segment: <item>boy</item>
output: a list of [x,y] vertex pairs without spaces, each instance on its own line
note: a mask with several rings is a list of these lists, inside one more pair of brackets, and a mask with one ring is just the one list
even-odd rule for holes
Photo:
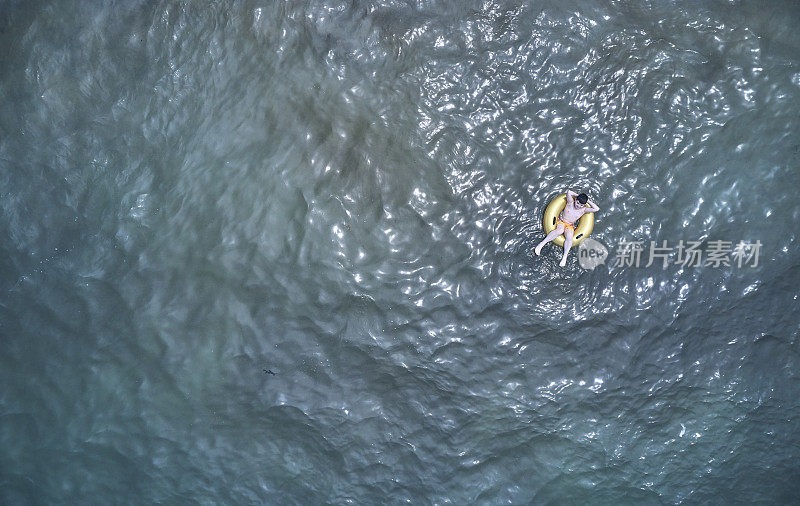
[[[566,195],[567,203],[559,216],[555,229],[548,234],[535,248],[535,254],[539,256],[543,246],[557,237],[563,234],[565,239],[562,258],[559,264],[562,268],[565,266],[568,253],[572,245],[574,233],[574,224],[584,213],[593,213],[600,210],[593,202],[589,201],[588,197],[585,193],[577,194],[567,188]],[[591,207],[584,207],[588,202]]]

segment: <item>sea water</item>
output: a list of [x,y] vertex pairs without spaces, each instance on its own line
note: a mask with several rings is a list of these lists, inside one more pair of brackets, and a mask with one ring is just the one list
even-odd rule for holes
[[[4,1],[0,12],[0,504],[558,504],[795,503],[800,499],[800,342],[798,237],[800,214],[800,3],[789,1],[236,1]],[[560,249],[550,244],[536,257],[547,202],[566,189],[587,193],[600,208],[592,237],[608,249],[607,261],[591,270],[580,267],[577,248],[560,269]],[[692,245],[703,257],[687,262],[685,247]]]

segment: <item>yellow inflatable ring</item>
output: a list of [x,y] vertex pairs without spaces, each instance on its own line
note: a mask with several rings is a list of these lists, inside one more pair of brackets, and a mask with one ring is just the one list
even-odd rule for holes
[[[561,212],[566,207],[566,194],[562,193],[553,199],[548,205],[545,211],[543,221],[543,227],[545,234],[548,234],[556,228],[556,223]],[[572,246],[577,246],[587,237],[591,234],[594,224],[594,213],[585,213],[578,221],[575,227]],[[564,246],[565,239],[563,234],[554,239],[553,243],[560,247]],[[591,207],[588,203],[584,207]]]

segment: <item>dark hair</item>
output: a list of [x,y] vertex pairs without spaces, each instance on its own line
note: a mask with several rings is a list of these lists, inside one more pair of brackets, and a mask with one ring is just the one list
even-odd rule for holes
[[584,193],[582,193],[577,196],[577,200],[581,205],[585,205],[588,201],[588,195]]

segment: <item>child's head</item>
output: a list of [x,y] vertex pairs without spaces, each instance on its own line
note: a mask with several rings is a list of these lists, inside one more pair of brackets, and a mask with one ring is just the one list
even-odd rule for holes
[[585,205],[588,201],[588,195],[584,193],[582,193],[577,196],[577,200],[581,205]]

